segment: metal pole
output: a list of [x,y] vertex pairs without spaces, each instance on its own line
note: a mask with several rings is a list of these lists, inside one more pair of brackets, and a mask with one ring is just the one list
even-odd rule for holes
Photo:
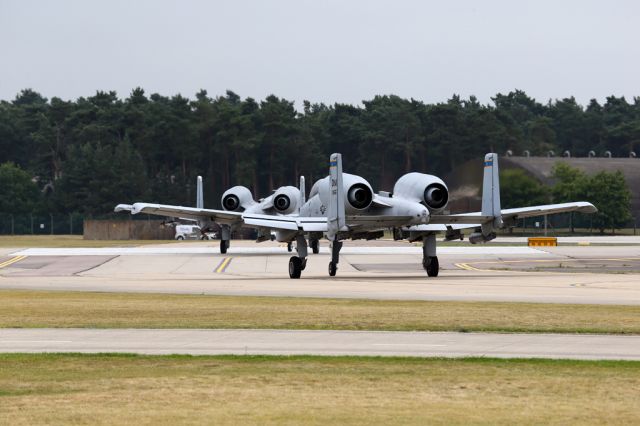
[[547,215],[544,215],[544,235],[546,238],[547,234]]
[[569,226],[571,234],[573,234],[573,225],[572,220],[573,214],[571,211],[569,214]]

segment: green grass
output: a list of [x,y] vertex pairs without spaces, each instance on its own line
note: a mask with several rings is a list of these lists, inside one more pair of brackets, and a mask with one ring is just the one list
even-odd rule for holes
[[308,298],[223,296],[45,291],[0,290],[0,327],[32,328],[37,327],[146,328],[253,328],[298,329],[459,331],[585,333],[640,334],[640,306],[521,303],[497,302],[398,301]]
[[85,355],[73,354],[39,355],[11,354],[0,356],[0,424],[22,425],[43,424],[267,424],[504,424],[637,424],[640,407],[640,362],[469,359],[441,359],[338,357],[282,357]]

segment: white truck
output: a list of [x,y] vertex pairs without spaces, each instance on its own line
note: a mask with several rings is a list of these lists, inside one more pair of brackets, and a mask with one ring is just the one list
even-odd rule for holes
[[208,233],[202,234],[200,226],[196,225],[188,224],[180,224],[175,226],[175,239],[178,240],[197,239],[210,240],[216,237],[215,233]]

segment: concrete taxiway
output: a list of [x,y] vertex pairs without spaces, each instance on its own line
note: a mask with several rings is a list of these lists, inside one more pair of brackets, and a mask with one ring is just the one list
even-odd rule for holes
[[219,354],[258,355],[349,355],[443,357],[479,357],[581,359],[640,360],[640,336],[585,335],[567,334],[511,334],[489,333],[331,331],[283,330],[121,329],[0,329],[0,352],[13,352],[30,353],[53,352],[168,354],[214,355]]
[[307,266],[300,280],[290,280],[287,273],[288,253],[286,248],[274,243],[234,242],[226,255],[219,254],[215,242],[200,242],[127,248],[21,249],[3,250],[0,254],[0,288],[124,292],[148,292],[225,295],[280,296],[423,300],[510,301],[533,302],[614,304],[640,304],[640,246],[564,246],[535,249],[524,246],[439,246],[440,277],[428,278],[421,266],[421,248],[403,243],[348,243],[344,248],[337,277],[329,277],[327,273],[329,257],[325,246],[319,255],[310,255]]

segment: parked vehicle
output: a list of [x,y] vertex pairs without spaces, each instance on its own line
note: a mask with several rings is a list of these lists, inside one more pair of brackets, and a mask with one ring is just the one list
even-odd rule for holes
[[178,240],[196,239],[211,240],[217,237],[215,233],[206,233],[202,234],[200,226],[196,225],[186,224],[175,225],[175,239]]

